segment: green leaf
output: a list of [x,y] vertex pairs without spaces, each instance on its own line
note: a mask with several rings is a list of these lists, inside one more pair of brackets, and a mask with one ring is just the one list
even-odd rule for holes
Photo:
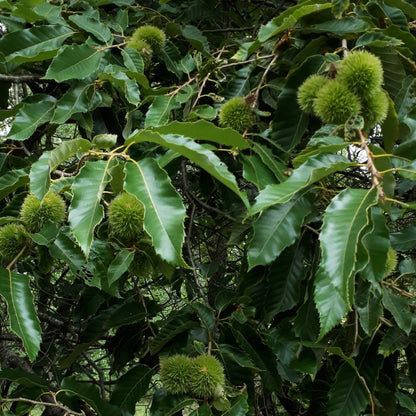
[[61,124],[68,120],[73,114],[80,113],[85,113],[94,109],[98,106],[104,104],[104,97],[93,84],[81,82],[70,88],[57,102],[53,117],[51,121],[57,124]]
[[208,54],[210,53],[210,49],[209,44],[207,39],[201,32],[197,27],[190,25],[186,25],[182,30],[182,34],[191,44],[194,48],[203,53]]
[[392,248],[398,251],[405,251],[412,250],[416,245],[416,226],[410,226],[399,232],[393,233],[390,236]]
[[124,64],[127,69],[132,72],[143,73],[144,71],[144,66],[143,59],[140,54],[136,49],[127,47],[127,48],[123,49],[121,53],[123,58]]
[[408,345],[410,341],[408,336],[398,327],[393,327],[388,329],[379,345],[378,353],[386,357],[399,350],[404,350]]
[[36,130],[39,126],[51,120],[56,101],[54,97],[47,95],[40,94],[31,97],[31,102],[25,102],[14,118],[10,131],[6,137],[9,140],[16,140],[21,141],[29,138]]
[[305,275],[306,270],[303,263],[306,261],[305,255],[306,248],[301,239],[298,243],[286,249],[272,265],[267,280],[265,291],[267,295],[264,304],[264,318],[266,322],[270,322],[277,313],[283,312],[292,309],[299,302],[301,294],[301,289],[300,284]]
[[384,3],[392,7],[398,8],[411,18],[415,20],[416,20],[416,7],[413,6],[410,2],[403,0],[384,0]]
[[161,95],[163,96],[157,96],[154,100],[146,114],[145,127],[155,127],[164,125],[168,123],[171,111],[180,107],[180,106],[176,101],[173,96]]
[[325,58],[321,55],[315,55],[308,58],[297,68],[291,73],[285,86],[279,96],[277,102],[277,107],[274,113],[272,128],[271,139],[277,144],[286,150],[292,149],[298,144],[307,128],[308,124],[308,116],[301,111],[297,99],[297,91],[299,87],[309,75],[317,73],[325,62]]
[[[332,386],[329,393],[329,399],[326,410],[328,416],[359,416],[365,409],[370,400],[369,394],[366,387],[372,391],[380,368],[383,362],[381,356],[377,355],[376,345],[364,343],[360,349],[360,354],[356,360],[355,366],[351,366],[349,362],[343,363],[336,375],[335,382]],[[365,387],[363,381],[367,382]]]
[[240,156],[243,163],[243,175],[246,180],[250,182],[254,183],[259,190],[264,189],[267,185],[272,184],[277,182],[275,176],[269,169],[261,160],[258,156],[254,155],[250,155],[246,156],[242,154]]
[[84,153],[88,151],[91,147],[91,143],[87,140],[83,139],[75,139],[71,140],[65,141],[63,143],[53,150],[51,152],[49,160],[50,169],[53,171],[62,163],[78,153]]
[[246,196],[239,189],[234,175],[229,172],[226,165],[211,151],[207,149],[195,141],[182,135],[170,134],[157,134],[146,130],[142,130],[130,137],[126,144],[137,143],[148,141],[162,145],[178,153],[187,158],[205,170],[215,178],[237,194],[243,201],[246,205],[248,204]]
[[181,410],[195,403],[195,399],[186,396],[178,395],[171,395],[166,393],[164,389],[159,389],[155,391],[152,397],[152,405],[150,411],[150,416],[175,416],[179,414],[182,414]]
[[328,20],[322,23],[318,24],[312,26],[312,30],[316,32],[323,32],[325,33],[330,32],[335,34],[339,36],[344,36],[348,34],[352,34],[361,33],[371,30],[372,26],[365,20],[355,17],[347,16],[340,19],[332,20]]
[[262,43],[274,36],[278,35],[296,24],[298,20],[305,16],[309,15],[318,11],[327,9],[332,7],[332,4],[328,3],[319,4],[320,2],[309,0],[307,0],[295,6],[291,7],[279,14],[279,16],[275,18],[260,28],[258,39]]
[[404,69],[401,61],[393,47],[371,47],[371,52],[372,52],[379,57],[382,63],[384,74],[384,82],[385,88],[392,98],[394,99],[400,90],[402,86],[402,82],[406,76],[406,73]]
[[249,212],[251,216],[273,205],[287,202],[298,192],[315,182],[337,171],[341,171],[356,164],[348,161],[345,157],[340,155],[322,154],[311,157],[302,165],[298,169],[294,170],[289,178],[283,183],[275,185],[270,185],[260,192],[255,201]]
[[357,289],[355,297],[355,307],[359,314],[360,318],[360,324],[366,334],[371,335],[378,325],[379,319],[383,313],[383,308],[381,304],[381,299],[382,295],[378,286],[374,286],[368,282],[362,282]]
[[385,217],[382,212],[377,206],[371,210],[371,228],[366,236],[364,237],[363,242],[368,254],[368,265],[360,273],[366,280],[380,282],[385,276],[385,269],[387,256],[390,246],[389,230],[388,230]]
[[152,354],[156,354],[171,340],[178,335],[181,334],[191,328],[199,326],[197,321],[193,320],[193,314],[188,308],[184,308],[181,310],[172,312],[167,319],[164,320],[162,326],[157,334],[151,342],[150,346],[150,350]]
[[333,10],[333,12],[335,16],[337,19],[341,18],[342,15],[345,10],[347,10],[347,9],[349,5],[349,0],[332,0]]
[[248,399],[248,395],[246,390],[244,390],[244,391],[241,395],[236,397],[231,401],[231,405],[230,409],[222,414],[222,416],[244,416],[248,414],[249,410]]
[[111,32],[109,28],[104,24],[98,20],[91,17],[83,14],[69,16],[69,20],[76,24],[80,28],[91,34],[97,39],[104,43],[110,42],[112,35],[111,37]]
[[10,320],[10,326],[13,332],[17,334],[21,339],[24,347],[31,361],[34,361],[40,349],[41,337],[41,328],[35,311],[33,295],[29,286],[29,276],[21,273],[13,272],[8,269],[0,268],[0,294],[5,300],[7,304],[7,310]]
[[67,392],[75,395],[79,397],[83,400],[96,411],[98,416],[121,416],[121,412],[119,408],[110,404],[103,400],[100,396],[99,390],[97,386],[91,383],[77,380],[74,375],[63,379],[61,383],[61,388],[58,393],[59,394]]
[[270,149],[258,143],[254,143],[252,148],[253,152],[257,154],[260,157],[266,167],[272,171],[274,175],[279,182],[285,182],[288,178],[287,174],[288,170],[287,166],[279,161]]
[[338,152],[343,149],[347,148],[350,144],[339,137],[322,137],[312,138],[305,149],[299,153],[293,161],[294,168],[299,166],[308,160],[311,156],[322,153],[334,153]]
[[135,414],[135,410],[136,404],[144,395],[146,393],[153,374],[153,370],[147,366],[139,364],[131,369],[117,380],[114,386],[114,389],[112,393],[110,403],[118,407],[123,411],[126,411],[133,415]]
[[412,328],[412,314],[409,308],[409,300],[398,294],[397,294],[387,287],[383,287],[383,299],[382,301],[384,306],[393,316],[398,326],[400,327],[408,336]]
[[320,315],[321,329],[320,338],[341,321],[350,309],[354,293],[354,267],[356,260],[357,246],[363,230],[369,223],[369,208],[377,203],[377,188],[369,190],[361,189],[345,189],[333,199],[325,211],[323,225],[320,237],[322,253],[322,259],[316,277],[314,298]]
[[88,322],[80,338],[81,342],[84,343],[97,340],[111,329],[118,328],[125,325],[131,325],[137,323],[143,323],[146,316],[146,312],[141,302],[136,298],[132,297],[131,299],[125,300],[120,303],[117,303],[95,314]]
[[249,269],[259,265],[265,265],[270,263],[277,258],[284,249],[293,244],[298,237],[305,217],[311,210],[311,203],[312,195],[306,196],[309,190],[306,190],[296,195],[287,203],[275,205],[262,212],[258,219],[253,223],[254,234],[248,246],[248,257]]
[[214,313],[209,307],[202,303],[196,302],[194,302],[189,304],[196,312],[203,326],[209,331],[213,331],[215,327],[216,321],[216,319]]
[[127,162],[125,168],[125,190],[133,194],[144,204],[145,208],[144,228],[152,238],[153,245],[157,253],[170,264],[181,266],[186,266],[181,253],[184,236],[184,220],[186,215],[186,211],[180,196],[171,184],[170,179],[166,172],[157,164],[156,160],[148,158],[137,162]]
[[227,344],[219,344],[218,346],[220,353],[223,358],[231,360],[238,364],[241,367],[252,369],[255,371],[260,371],[255,365],[247,353],[235,347],[231,346]]
[[126,73],[122,71],[119,67],[110,65],[105,67],[103,71],[98,78],[101,80],[107,80],[112,84],[120,91],[123,96],[125,96],[128,102],[135,105],[139,104],[141,100],[139,88],[135,80],[129,78]]
[[85,44],[81,45],[74,44],[64,46],[55,57],[50,65],[44,78],[47,79],[53,79],[58,82],[60,82],[71,79],[82,79],[95,72],[96,72],[104,55],[104,52]]
[[0,380],[9,380],[19,384],[26,387],[40,387],[47,391],[49,390],[49,386],[47,381],[46,381],[35,373],[29,373],[25,371],[19,369],[11,368],[4,368],[0,373]]
[[32,164],[30,175],[30,189],[33,194],[40,200],[42,200],[44,195],[48,192],[50,185],[50,173],[49,160],[50,152],[44,152],[41,156],[36,162]]
[[74,32],[67,27],[59,25],[44,25],[42,26],[34,26],[30,28],[5,34],[0,40],[0,49],[6,58],[7,61],[20,62],[42,61],[54,57],[57,51],[65,40],[74,33]]
[[257,332],[253,328],[248,325],[242,325],[236,322],[232,322],[231,330],[240,346],[250,357],[256,366],[261,370],[260,375],[263,381],[263,387],[268,391],[281,391],[281,379],[277,369],[277,362],[275,354],[271,350],[263,341]]
[[4,175],[0,176],[0,198],[2,199],[22,186],[26,185],[29,181],[29,176],[28,172],[24,169],[16,169],[10,171]]
[[112,165],[113,159],[108,159],[107,161],[103,160],[97,161],[87,161],[77,176],[72,186],[73,196],[69,210],[69,220],[72,232],[79,243],[87,259],[94,236],[95,227],[100,223],[104,216],[104,210],[100,202],[105,188],[111,178],[109,171]]
[[86,261],[84,256],[80,247],[76,245],[74,241],[69,237],[69,230],[63,229],[59,234],[50,249],[50,254],[54,257],[64,261],[66,265],[70,268],[74,275],[80,275],[88,282],[89,275],[86,269],[85,265]]
[[108,269],[108,282],[109,286],[116,282],[128,269],[134,257],[134,252],[129,250],[123,249],[116,256]]
[[162,135],[173,134],[181,135],[196,140],[203,140],[216,143],[223,145],[241,149],[241,150],[249,148],[250,146],[249,142],[239,133],[233,129],[229,128],[220,128],[211,123],[204,120],[200,120],[195,122],[181,122],[175,121],[167,125],[153,128],[152,131],[162,134]]

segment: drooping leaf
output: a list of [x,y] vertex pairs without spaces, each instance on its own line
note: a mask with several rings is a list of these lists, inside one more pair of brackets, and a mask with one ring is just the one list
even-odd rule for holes
[[104,55],[104,52],[85,44],[81,45],[73,44],[64,46],[55,57],[50,65],[44,78],[47,79],[53,79],[58,82],[60,82],[71,79],[82,79],[97,71],[99,67],[100,62]]
[[36,130],[39,126],[51,120],[56,100],[54,97],[48,95],[41,94],[31,97],[30,102],[25,102],[14,118],[14,121],[7,137],[8,140],[16,140],[21,141],[29,138]]
[[65,141],[56,148],[52,150],[50,155],[49,162],[51,171],[53,171],[62,163],[78,153],[82,153],[86,152],[91,148],[91,144],[88,140],[82,139],[75,139],[71,140]]
[[377,354],[376,345],[365,342],[360,349],[360,354],[353,366],[348,362],[343,363],[337,373],[335,382],[332,386],[329,393],[329,399],[326,409],[328,416],[343,416],[347,415],[356,416],[360,415],[370,401],[370,397],[367,388],[372,392],[380,368],[383,362],[382,357]]
[[144,228],[151,236],[153,245],[157,253],[165,260],[169,263],[175,265],[186,266],[181,253],[182,246],[184,239],[184,221],[186,213],[182,200],[177,192],[172,186],[169,177],[165,171],[157,164],[156,160],[148,158],[137,162],[127,162],[125,168],[125,190],[133,194],[144,204],[145,208]]
[[322,252],[322,259],[316,277],[314,298],[320,315],[321,329],[321,337],[325,334],[343,319],[351,308],[354,294],[354,267],[356,260],[357,247],[362,231],[369,223],[369,208],[377,203],[377,188],[369,190],[361,189],[346,189],[336,196],[327,208],[324,215],[324,222],[320,236]]
[[65,40],[74,33],[68,27],[60,25],[44,25],[42,26],[34,26],[30,28],[19,31],[14,31],[3,36],[0,41],[0,49],[8,61],[23,62],[40,61],[54,57],[56,52]]
[[264,303],[264,309],[265,319],[267,322],[271,321],[276,314],[282,312],[289,310],[295,306],[299,302],[301,294],[300,282],[305,276],[306,269],[304,266],[306,246],[300,240],[298,243],[286,249],[272,265],[267,280],[266,292],[267,296]]
[[264,388],[269,391],[281,391],[281,378],[277,370],[277,364],[276,357],[269,347],[265,344],[258,333],[253,328],[248,325],[243,325],[236,322],[233,322],[231,329],[237,341],[241,347],[250,357],[256,366],[261,369],[260,375],[263,381]]
[[275,185],[270,185],[260,192],[256,199],[255,203],[250,210],[250,214],[253,215],[273,205],[287,202],[298,192],[315,182],[332,173],[355,165],[355,163],[349,161],[344,157],[340,155],[324,154],[320,154],[311,157],[302,165],[298,169],[294,170],[289,178],[283,183]]
[[408,336],[412,328],[412,314],[409,308],[409,300],[403,296],[394,292],[390,289],[386,287],[383,287],[383,299],[382,301],[385,308],[390,311],[400,329],[402,329]]
[[308,189],[294,196],[289,202],[282,204],[277,204],[264,211],[253,225],[254,231],[253,236],[248,246],[248,257],[249,269],[259,265],[265,265],[275,260],[284,249],[294,243],[299,236],[304,219],[311,209],[311,200],[313,195],[306,196]]
[[45,151],[38,160],[38,161],[32,164],[30,175],[30,189],[33,194],[41,201],[43,197],[48,191],[50,186],[50,174],[49,159],[50,153]]
[[134,257],[134,252],[129,250],[123,249],[116,256],[108,269],[108,282],[109,286],[116,282],[128,269]]
[[29,276],[2,268],[0,268],[0,294],[5,300],[7,304],[7,311],[9,316],[11,329],[21,338],[24,347],[31,361],[34,361],[40,349],[41,337],[41,330],[38,318],[35,309],[33,295],[29,286]]
[[387,227],[385,217],[379,208],[376,207],[371,210],[371,228],[363,240],[363,243],[368,253],[368,265],[359,273],[369,281],[381,281],[385,276],[385,270],[387,255],[390,246],[389,231]]
[[368,282],[363,282],[358,286],[355,297],[355,307],[359,314],[360,318],[360,324],[366,334],[371,335],[376,328],[383,313],[383,309],[381,302],[382,295],[379,287]]
[[102,195],[105,188],[111,178],[109,172],[112,165],[112,159],[105,161],[87,161],[77,176],[72,186],[73,196],[69,210],[69,219],[71,230],[87,258],[92,244],[95,227],[100,223],[104,216],[104,210],[101,204]]
[[205,170],[215,178],[237,194],[243,201],[246,205],[248,204],[246,196],[239,189],[234,175],[230,173],[227,167],[212,151],[208,150],[193,140],[184,136],[175,134],[157,134],[146,130],[142,130],[130,137],[126,144],[137,143],[148,141],[162,145],[184,156]]
[[194,122],[181,122],[175,121],[164,126],[154,127],[152,131],[157,132],[163,135],[174,134],[181,135],[196,140],[203,140],[241,149],[241,150],[249,148],[249,142],[239,133],[233,129],[229,128],[221,128],[216,126],[212,123],[202,120]]
[[139,364],[131,369],[117,380],[114,386],[114,389],[112,393],[110,403],[118,407],[123,411],[126,411],[133,415],[135,414],[136,403],[142,398],[147,391],[151,379],[153,374],[153,370],[147,366]]

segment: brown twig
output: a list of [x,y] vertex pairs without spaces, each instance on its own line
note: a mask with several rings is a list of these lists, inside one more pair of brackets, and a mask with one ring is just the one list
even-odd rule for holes
[[44,394],[48,394],[52,396],[53,402],[48,402],[38,401],[20,397],[18,398],[9,398],[11,399],[3,398],[2,401],[2,408],[4,403],[23,402],[28,403],[34,405],[57,408],[65,412],[65,415],[84,416],[84,414],[72,410],[58,403],[56,399],[55,393],[51,392],[49,392]]

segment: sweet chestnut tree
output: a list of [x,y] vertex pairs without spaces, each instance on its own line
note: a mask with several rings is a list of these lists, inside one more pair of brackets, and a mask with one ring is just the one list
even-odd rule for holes
[[165,0],[155,1],[113,0],[4,0],[0,2],[0,256],[0,415],[170,416],[319,415],[340,416],[415,414],[416,360],[416,123],[416,7],[411,0],[234,0]]

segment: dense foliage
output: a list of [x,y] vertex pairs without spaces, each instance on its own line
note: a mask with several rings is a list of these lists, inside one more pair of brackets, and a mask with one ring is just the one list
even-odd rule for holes
[[3,137],[0,156],[0,358],[1,414],[6,416],[30,414],[124,416],[142,414],[154,416],[324,415],[339,416],[415,414],[416,366],[415,288],[416,266],[416,8],[411,0],[269,0],[234,1],[168,0],[135,2],[131,0],[4,0],[0,2],[0,116]]

